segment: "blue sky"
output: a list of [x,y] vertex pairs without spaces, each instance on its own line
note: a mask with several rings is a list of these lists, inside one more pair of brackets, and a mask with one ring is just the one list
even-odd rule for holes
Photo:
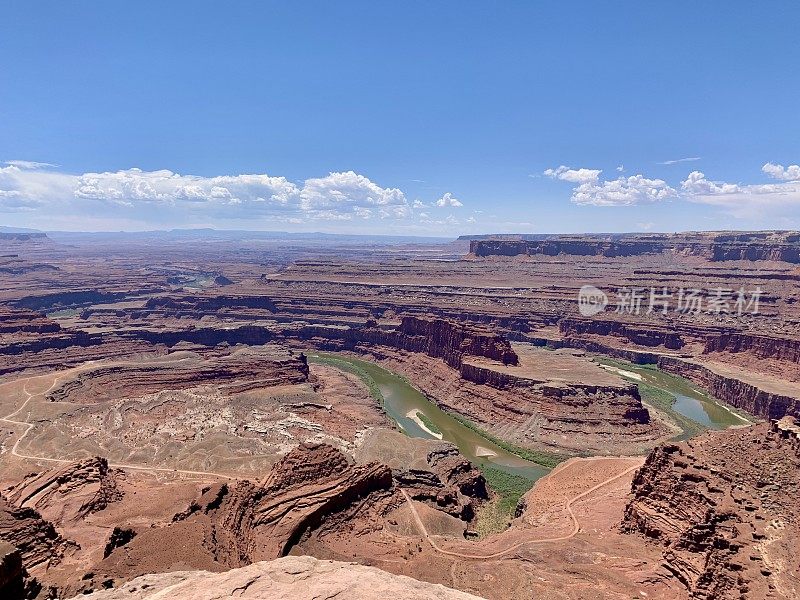
[[250,2],[182,2],[127,4],[111,2],[16,2],[3,4],[0,34],[0,224],[70,230],[133,230],[195,226],[365,233],[449,234],[499,232],[665,231],[695,229],[800,228],[800,3],[791,0],[756,4],[748,2]]

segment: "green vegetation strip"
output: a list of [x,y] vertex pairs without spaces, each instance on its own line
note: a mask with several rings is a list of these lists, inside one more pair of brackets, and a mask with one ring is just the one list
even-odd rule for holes
[[480,467],[487,482],[495,492],[499,493],[500,499],[498,509],[501,514],[513,516],[520,498],[532,488],[535,482],[522,476],[511,474],[497,468],[484,464]]
[[479,465],[488,485],[495,491],[496,495],[490,502],[482,506],[478,512],[474,528],[481,539],[493,534],[505,531],[516,514],[516,509],[521,498],[529,491],[535,482],[522,476],[511,474],[486,464]]

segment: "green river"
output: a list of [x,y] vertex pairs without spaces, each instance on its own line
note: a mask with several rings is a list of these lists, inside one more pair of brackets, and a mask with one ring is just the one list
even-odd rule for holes
[[[384,410],[408,436],[442,440],[454,443],[465,457],[479,466],[490,467],[533,481],[548,473],[550,469],[520,456],[490,440],[438,407],[404,378],[372,362],[334,353],[310,352],[309,362],[327,364],[359,375],[377,396],[382,396]],[[643,398],[677,419],[685,432],[676,438],[683,439],[708,428],[719,429],[749,422],[695,387],[685,379],[667,374],[651,367],[644,367],[598,358],[598,362],[629,380],[639,383]]]

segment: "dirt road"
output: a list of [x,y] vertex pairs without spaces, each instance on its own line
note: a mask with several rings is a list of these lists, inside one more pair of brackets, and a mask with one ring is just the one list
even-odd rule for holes
[[[439,546],[428,532],[413,502],[404,489],[401,491],[411,511],[416,524],[421,533],[433,549],[442,554],[459,558],[479,560],[498,558],[513,552],[527,545],[550,543],[567,540],[575,536],[580,530],[580,525],[571,507],[574,503],[588,496],[599,489],[621,478],[639,468],[638,463],[580,493],[569,499],[565,506],[573,525],[570,533],[561,536],[549,538],[523,541],[497,552],[486,554],[468,554],[444,549]],[[609,460],[608,456],[589,458],[575,459],[575,462]],[[630,460],[630,458],[621,458],[618,460]]]

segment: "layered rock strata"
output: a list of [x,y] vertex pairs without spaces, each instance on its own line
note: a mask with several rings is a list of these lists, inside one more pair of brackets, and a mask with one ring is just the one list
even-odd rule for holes
[[720,432],[710,432],[687,442],[665,445],[654,450],[633,481],[633,499],[626,509],[623,530],[643,535],[663,547],[664,565],[697,599],[784,598],[795,597],[800,583],[797,562],[799,525],[796,518],[797,500],[800,495],[800,456],[797,452],[800,429],[796,421],[787,417],[783,421]]
[[800,232],[738,232],[733,233],[640,234],[593,235],[575,236],[540,236],[545,239],[478,239],[470,241],[470,254],[476,257],[505,256],[567,255],[586,256],[622,257],[665,254],[700,257],[710,261],[748,260],[753,261],[781,261],[800,264]]
[[[246,480],[213,484],[185,510],[175,515],[171,524],[165,527],[140,531],[125,544],[115,549],[97,567],[98,573],[106,573],[108,577],[122,577],[126,579],[153,570],[165,570],[178,563],[198,568],[217,570],[239,567],[256,561],[277,558],[286,554],[306,531],[317,528],[333,515],[377,502],[392,501],[392,472],[387,466],[376,463],[353,465],[337,450],[324,444],[306,444],[298,447],[277,463],[265,479],[257,484]],[[188,548],[181,556],[175,556],[173,550],[176,546]]]

